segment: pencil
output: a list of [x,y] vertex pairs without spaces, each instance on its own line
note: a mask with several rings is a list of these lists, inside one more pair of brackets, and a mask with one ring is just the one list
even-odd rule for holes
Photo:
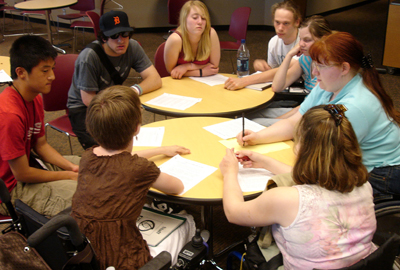
[[243,139],[245,135],[245,120],[244,113],[242,113],[242,137],[243,145],[244,147],[245,143],[243,140]]

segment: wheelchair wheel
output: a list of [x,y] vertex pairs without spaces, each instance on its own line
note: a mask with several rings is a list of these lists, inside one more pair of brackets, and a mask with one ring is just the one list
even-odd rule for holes
[[390,235],[394,233],[400,235],[400,200],[393,200],[395,201],[390,201],[379,203],[375,205],[375,211],[377,222],[377,229],[373,239],[373,242],[378,245],[382,245],[386,240],[381,235]]

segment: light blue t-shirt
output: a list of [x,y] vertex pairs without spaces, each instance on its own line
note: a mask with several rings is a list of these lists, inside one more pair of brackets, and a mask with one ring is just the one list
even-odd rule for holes
[[315,76],[313,79],[312,74],[312,70],[311,63],[312,65],[312,60],[310,56],[301,55],[298,60],[301,68],[302,68],[304,75],[303,74],[304,82],[304,86],[309,92],[313,89],[315,85],[317,80]]
[[317,85],[312,91],[301,105],[299,112],[303,115],[309,109],[315,106],[325,104],[344,104],[348,110],[344,113],[351,123],[358,139],[363,155],[363,162],[369,172],[375,167],[380,167],[400,165],[400,127],[395,123],[390,121],[377,97],[367,89],[362,80],[362,76],[358,74],[341,90],[334,100],[329,101],[333,93],[325,91]]

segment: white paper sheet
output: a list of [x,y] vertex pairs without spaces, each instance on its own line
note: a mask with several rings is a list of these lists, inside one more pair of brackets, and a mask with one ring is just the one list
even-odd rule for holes
[[264,83],[252,84],[245,87],[246,88],[254,90],[262,91],[271,87],[272,83],[273,82],[266,82],[268,83]]
[[215,75],[203,77],[189,77],[189,78],[206,84],[212,86],[223,84],[229,78],[220,74],[217,74]]
[[239,165],[238,181],[240,186],[242,190],[242,192],[248,192],[263,191],[265,188],[269,180],[274,174],[267,170],[259,168],[243,168],[242,165]]
[[13,81],[11,77],[3,70],[0,70],[0,83],[11,82]]
[[[223,139],[228,139],[236,137],[237,134],[243,130],[242,119],[243,118],[238,118],[236,119],[204,127],[206,130],[218,136]],[[257,132],[265,128],[265,127],[255,122],[245,118],[245,129],[252,130],[252,131]]]
[[184,110],[188,108],[201,101],[203,99],[199,98],[195,98],[177,95],[165,93],[145,103],[152,105],[169,108],[180,110]]
[[139,134],[136,136],[134,136],[134,140],[133,145],[136,146],[145,146],[158,147],[162,146],[162,142],[165,130],[165,127],[141,127],[140,130]]
[[217,170],[217,168],[204,164],[190,160],[184,158],[179,155],[176,155],[166,162],[159,166],[160,170],[165,173],[176,177],[182,181],[184,185],[184,191],[180,194],[183,194]]

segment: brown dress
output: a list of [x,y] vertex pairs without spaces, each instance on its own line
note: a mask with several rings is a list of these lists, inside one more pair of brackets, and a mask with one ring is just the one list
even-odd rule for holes
[[150,187],[159,176],[160,171],[156,165],[148,160],[126,152],[111,156],[95,156],[91,147],[83,153],[80,165],[77,189],[72,200],[72,215],[77,221],[81,230],[88,238],[93,246],[100,264],[100,269],[104,269],[109,266],[113,266],[117,269],[138,269],[152,258],[146,242],[136,226],[136,221],[146,201],[146,196]]

